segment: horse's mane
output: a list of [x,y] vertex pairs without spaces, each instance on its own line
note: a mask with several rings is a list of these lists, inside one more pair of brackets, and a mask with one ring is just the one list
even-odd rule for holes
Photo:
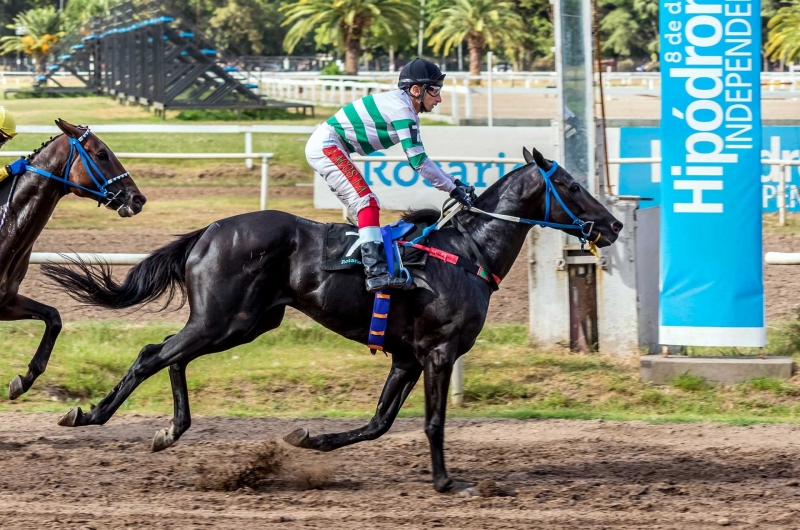
[[407,211],[401,215],[401,220],[414,224],[420,223],[431,224],[436,223],[441,216],[440,210],[433,208],[427,208],[423,209],[412,209]]
[[12,177],[8,177],[0,182],[0,208],[6,205],[9,199],[10,192],[14,178]]
[[[10,176],[0,182],[0,206],[3,206],[7,204],[10,198],[11,189],[15,178]],[[25,158],[29,164],[33,162],[35,157],[46,147],[49,145],[63,134],[58,134],[60,135],[53,136],[44,142],[29,155]]]
[[41,144],[38,148],[34,149],[32,153],[25,158],[29,163],[33,162],[34,158],[46,147],[58,138],[63,135],[63,133],[58,135],[50,137],[50,138]]
[[[415,224],[419,223],[432,224],[437,222],[441,216],[440,210],[433,208],[426,208],[422,209],[410,209],[401,215],[401,220]],[[499,184],[505,179],[519,172],[527,169],[532,164],[524,164],[508,173],[484,191],[480,197],[483,197],[488,192],[493,191],[487,197],[498,192],[496,191],[500,188]]]

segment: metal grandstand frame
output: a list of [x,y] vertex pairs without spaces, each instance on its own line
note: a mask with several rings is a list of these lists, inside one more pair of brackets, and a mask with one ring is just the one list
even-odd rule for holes
[[[236,65],[237,57],[224,50],[220,51],[188,21],[168,15],[163,6],[153,0],[126,2],[112,8],[109,16],[92,20],[60,42],[58,59],[45,76],[37,78],[36,89],[46,91],[94,91],[107,94],[129,104],[139,104],[152,108],[164,118],[167,109],[260,109],[271,107],[294,107],[314,110],[312,105],[269,102],[255,91],[259,88]],[[54,73],[67,71],[79,82],[79,86],[65,87]]]

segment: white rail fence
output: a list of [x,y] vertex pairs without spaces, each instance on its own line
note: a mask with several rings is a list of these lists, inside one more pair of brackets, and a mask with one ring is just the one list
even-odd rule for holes
[[772,265],[800,265],[800,253],[767,252],[765,255],[765,263]]
[[[120,159],[235,159],[261,158],[260,205],[260,209],[265,210],[267,206],[268,196],[268,173],[269,159],[274,157],[274,153],[158,153],[138,153],[116,152],[115,155]],[[29,152],[19,151],[9,151],[0,153],[0,158],[10,157],[25,156],[29,155]]]
[[[339,76],[323,75],[318,72],[271,72],[252,70],[243,70],[237,73],[242,77],[267,86],[275,80],[319,80],[334,84],[343,81],[387,83],[394,86],[398,76],[398,71],[362,72],[354,76],[343,75]],[[492,77],[502,86],[532,88],[542,85],[556,88],[557,74],[551,71],[527,72],[508,72],[485,71],[475,77],[467,72],[445,71],[449,80],[457,80],[460,85],[465,81],[485,81]],[[660,89],[660,72],[611,72],[607,71],[602,74],[604,87],[637,87],[653,91]],[[800,89],[800,65],[790,64],[786,72],[761,72],[761,84],[764,90],[770,92],[785,90],[794,91]],[[31,82],[37,74],[33,72],[24,72],[0,71],[0,86],[19,86]],[[72,76],[71,72],[59,71],[52,75],[57,78],[66,79]],[[599,75],[595,72],[594,79],[595,84],[599,82]],[[87,77],[90,72],[77,72]]]
[[[244,152],[249,157],[244,157],[247,169],[253,168],[253,159],[258,158],[258,154],[253,152],[253,134],[288,134],[309,135],[316,130],[316,126],[278,125],[175,125],[143,124],[93,125],[89,124],[90,129],[97,134],[111,133],[116,134],[147,134],[154,135],[177,134],[243,134],[244,146]],[[17,131],[21,134],[60,134],[61,132],[57,127],[46,125],[19,125]],[[0,157],[5,156],[4,152],[0,152]]]
[[33,252],[30,257],[29,264],[70,264],[76,260],[80,260],[86,263],[93,264],[126,265],[135,265],[147,258],[149,254],[102,253],[63,253],[41,252]]

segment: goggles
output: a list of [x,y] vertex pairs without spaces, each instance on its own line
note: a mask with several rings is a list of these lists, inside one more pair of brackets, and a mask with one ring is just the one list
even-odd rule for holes
[[442,86],[427,86],[426,91],[430,96],[435,97],[439,96],[442,90]]

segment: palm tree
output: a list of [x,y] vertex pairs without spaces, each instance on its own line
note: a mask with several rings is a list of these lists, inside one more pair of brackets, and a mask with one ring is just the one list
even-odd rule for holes
[[41,75],[46,74],[47,56],[52,48],[64,34],[62,30],[63,24],[63,16],[53,7],[47,7],[28,10],[16,16],[13,24],[7,25],[9,29],[24,28],[24,35],[7,36],[0,38],[0,54],[12,52],[22,52],[32,56],[37,66],[37,72]]
[[513,3],[490,0],[454,0],[449,6],[435,13],[426,31],[427,36],[432,36],[429,43],[437,54],[443,47],[443,53],[447,55],[450,49],[465,40],[469,49],[470,75],[480,75],[482,60],[486,46],[496,48],[502,45],[513,45],[525,39],[524,22],[521,16],[513,10]]
[[769,37],[765,47],[765,53],[771,60],[775,61],[779,60],[792,61],[800,57],[800,3],[793,6],[780,8],[775,16],[768,21]]
[[318,44],[333,43],[343,47],[346,53],[345,70],[348,75],[356,75],[358,71],[358,64],[362,49],[362,40],[372,31],[388,34],[411,32],[419,16],[419,5],[412,0],[301,0],[281,7],[287,17],[283,25],[292,25],[284,41],[284,47],[289,54],[307,34],[314,33]]

